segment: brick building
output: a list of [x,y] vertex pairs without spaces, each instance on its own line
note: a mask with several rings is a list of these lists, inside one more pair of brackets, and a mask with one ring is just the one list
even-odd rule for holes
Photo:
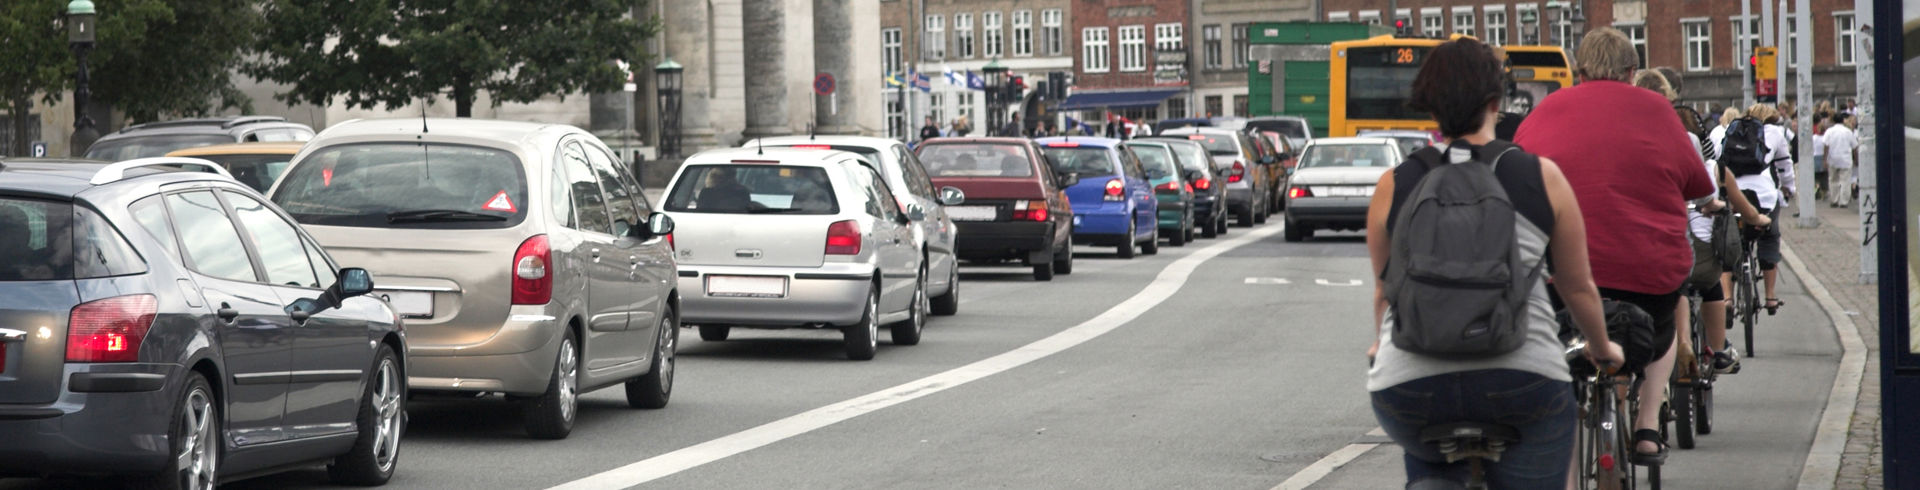
[[1188,49],[1190,4],[1188,0],[1073,0],[1071,4],[1071,52],[1075,57],[1073,94],[1060,108],[1064,111],[1080,110],[1084,118],[1099,122],[1108,110],[1137,121],[1158,120],[1168,115],[1181,116],[1188,114],[1190,64],[1187,59]]
[[974,127],[972,135],[986,135],[986,93],[947,80],[946,72],[979,74],[986,65],[996,60],[1009,69],[1009,75],[1024,76],[1031,90],[1050,72],[1070,72],[1075,66],[1070,45],[1074,40],[1070,31],[1073,0],[881,0],[881,13],[883,73],[901,73],[905,71],[926,74],[931,80],[928,91],[904,89],[908,105],[902,106],[899,87],[884,90],[890,127],[899,127],[898,121],[908,121],[910,135],[922,125],[926,116],[933,116],[944,127],[959,116],[967,116]]
[[1248,26],[1254,23],[1312,21],[1315,17],[1312,0],[1193,0],[1188,33],[1191,98],[1186,103],[1187,113],[1169,110],[1165,117],[1248,116],[1248,69],[1250,45]]

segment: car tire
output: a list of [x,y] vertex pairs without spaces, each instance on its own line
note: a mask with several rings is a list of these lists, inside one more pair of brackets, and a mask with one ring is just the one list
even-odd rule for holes
[[222,455],[220,429],[223,425],[220,404],[206,378],[196,372],[189,372],[183,393],[175,405],[169,431],[170,452],[166,468],[159,472],[128,483],[131,488],[146,490],[166,490],[211,489],[217,487],[218,463]]
[[1283,233],[1285,241],[1290,242],[1300,242],[1310,235],[1306,230],[1306,226],[1287,220],[1282,223],[1284,228]]
[[624,384],[626,399],[631,408],[646,409],[659,409],[667,406],[671,397],[676,364],[677,344],[679,328],[677,313],[671,305],[663,308],[663,317],[660,326],[651,368],[649,372]]
[[931,308],[930,301],[926,294],[927,286],[927,272],[923,266],[918,276],[915,293],[909,307],[909,319],[891,325],[890,339],[894,345],[916,345],[920,342]]
[[1074,255],[1072,249],[1072,245],[1071,238],[1069,238],[1066,246],[1057,254],[1052,266],[1052,270],[1061,275],[1071,275],[1073,271]]
[[1141,244],[1141,252],[1145,255],[1156,255],[1159,250],[1159,230],[1157,226],[1151,231],[1151,235],[1146,241]]
[[1215,215],[1209,217],[1208,221],[1200,225],[1200,236],[1208,239],[1218,238],[1223,228],[1221,225],[1225,222],[1223,213],[1215,213]]
[[1254,222],[1260,224],[1268,223],[1269,217],[1267,206],[1263,204],[1258,212],[1254,213]]
[[388,482],[396,470],[401,440],[407,421],[406,411],[407,387],[405,374],[394,351],[384,343],[380,343],[371,372],[356,419],[359,435],[350,451],[335,458],[327,468],[328,477],[335,483],[360,486],[378,486]]
[[730,332],[730,327],[726,325],[707,325],[703,324],[698,326],[700,336],[703,341],[711,341],[715,342],[728,340]]
[[1137,244],[1134,237],[1137,233],[1136,227],[1130,225],[1121,244],[1116,247],[1116,251],[1119,258],[1124,259],[1131,259],[1135,257]]
[[848,358],[852,360],[864,361],[873,359],[877,351],[879,287],[876,283],[872,288],[868,296],[862,320],[857,324],[851,326],[843,327],[843,339]]
[[532,437],[542,439],[563,439],[569,435],[577,414],[577,387],[579,372],[579,351],[575,334],[570,328],[562,337],[547,391],[527,403],[525,417],[525,429]]
[[950,273],[949,288],[947,294],[932,298],[931,303],[932,314],[936,316],[951,316],[957,314],[960,300],[960,280],[957,269],[957,262]]
[[1230,230],[1230,213],[1223,211],[1219,215],[1215,226],[1216,232],[1215,237],[1226,235]]
[[1183,216],[1180,226],[1174,230],[1173,235],[1169,237],[1169,245],[1177,247],[1181,247],[1191,240],[1192,224],[1190,216]]
[[1051,262],[1032,265],[1035,281],[1051,281],[1055,275],[1054,264]]
[[1255,222],[1254,214],[1252,210],[1252,206],[1251,202],[1247,212],[1237,214],[1238,226],[1245,228],[1254,226]]
[[1197,237],[1195,229],[1196,225],[1193,219],[1190,215],[1185,227],[1183,227],[1181,234],[1184,239],[1184,242],[1189,243],[1195,242]]

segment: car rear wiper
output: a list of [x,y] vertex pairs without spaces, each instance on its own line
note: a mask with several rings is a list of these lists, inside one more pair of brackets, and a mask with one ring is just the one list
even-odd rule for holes
[[752,209],[748,211],[748,214],[794,214],[806,212],[808,211],[801,208],[767,208],[763,209]]
[[429,210],[416,210],[395,212],[387,214],[386,218],[389,223],[396,223],[474,221],[505,221],[509,218],[504,216],[484,214],[457,210],[431,209]]

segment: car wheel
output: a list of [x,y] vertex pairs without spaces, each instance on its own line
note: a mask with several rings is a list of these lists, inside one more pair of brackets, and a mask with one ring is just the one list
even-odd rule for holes
[[670,306],[664,309],[655,349],[652,368],[647,374],[625,383],[626,398],[630,408],[657,409],[667,407],[671,396],[676,364],[677,342],[679,327],[675,310]]
[[551,376],[548,390],[530,402],[526,409],[525,428],[532,437],[543,439],[563,439],[569,435],[575,419],[577,408],[577,391],[579,356],[574,333],[569,329],[563,336],[555,363],[555,368]]
[[1049,262],[1032,265],[1035,281],[1050,281],[1054,278],[1055,272],[1054,267],[1054,263]]
[[726,341],[730,332],[730,327],[725,325],[703,325],[698,326],[700,336],[703,341]]
[[1191,243],[1196,241],[1195,223],[1192,216],[1190,216],[1181,232],[1181,236],[1184,238],[1184,242]]
[[1247,212],[1237,214],[1238,226],[1245,228],[1246,227],[1252,227],[1255,222],[1254,214],[1252,210],[1253,204],[1250,203]]
[[1159,230],[1157,226],[1151,230],[1151,236],[1142,244],[1141,249],[1142,253],[1146,255],[1154,255],[1158,253],[1159,249]]
[[1305,226],[1286,219],[1283,223],[1284,230],[1284,239],[1288,242],[1300,242],[1307,236],[1303,231]]
[[363,486],[374,486],[386,484],[395,472],[401,440],[406,422],[406,379],[395,352],[382,342],[377,352],[372,376],[368,382],[356,420],[359,436],[350,452],[336,457],[328,467],[328,475],[334,483]]
[[916,287],[909,311],[910,315],[908,319],[890,326],[892,343],[896,345],[917,345],[920,341],[931,308],[929,300],[926,294],[927,286],[927,272],[923,266],[918,276]]
[[1190,238],[1192,227],[1190,217],[1183,217],[1180,226],[1174,230],[1173,234],[1169,238],[1169,245],[1177,247],[1184,246]]
[[957,264],[955,264],[950,273],[949,288],[947,294],[932,299],[931,310],[933,315],[940,316],[949,316],[957,314],[960,297],[960,280],[957,270]]
[[1213,216],[1209,216],[1208,221],[1200,225],[1200,236],[1211,239],[1216,238],[1224,231],[1225,225],[1224,213],[1216,212]]
[[862,320],[857,324],[843,328],[843,335],[847,356],[853,360],[870,360],[874,357],[877,350],[878,319],[879,313],[879,287],[876,283],[868,296]]
[[184,393],[175,408],[169,440],[172,444],[172,450],[166,468],[160,472],[131,483],[134,488],[157,490],[210,490],[215,488],[220,454],[220,429],[222,425],[219,406],[206,379],[197,373],[189,373]]
[[1136,228],[1130,224],[1122,243],[1115,248],[1119,258],[1126,259],[1132,259],[1135,255],[1137,244],[1135,242]]
[[1060,275],[1069,275],[1073,273],[1073,266],[1074,256],[1072,250],[1072,242],[1069,236],[1067,244],[1056,256],[1052,269]]
[[1267,206],[1264,203],[1259,210],[1254,215],[1254,222],[1262,224],[1267,223],[1269,218]]

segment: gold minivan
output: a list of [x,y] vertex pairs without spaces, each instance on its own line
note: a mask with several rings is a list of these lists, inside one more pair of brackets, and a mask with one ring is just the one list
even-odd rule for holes
[[578,394],[624,382],[629,405],[638,408],[664,408],[671,394],[677,327],[676,267],[671,249],[672,219],[652,211],[632,174],[598,138],[578,128],[563,125],[464,119],[353,120],[328,128],[302,149],[270,192],[271,199],[299,221],[335,258],[367,268],[380,280],[372,296],[383,298],[404,318],[409,339],[409,381],[412,392],[500,393],[527,404],[525,428],[535,438],[565,438],[574,424]]

